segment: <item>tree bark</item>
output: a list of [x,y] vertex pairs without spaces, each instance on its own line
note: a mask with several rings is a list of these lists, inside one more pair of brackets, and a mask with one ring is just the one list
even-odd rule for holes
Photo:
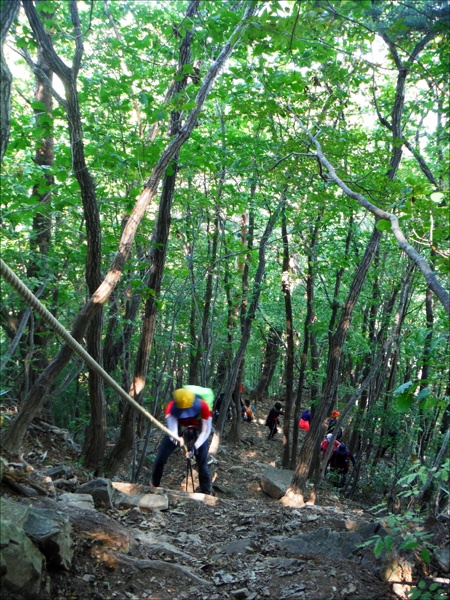
[[270,326],[269,332],[267,337],[265,351],[261,371],[261,375],[258,383],[253,393],[253,397],[254,405],[257,406],[267,392],[272,380],[279,357],[280,347],[282,342],[281,335],[281,331],[272,326]]
[[10,133],[11,97],[11,92],[12,76],[5,59],[3,50],[6,37],[13,22],[18,14],[20,5],[18,0],[10,0],[2,2],[0,10],[0,164],[2,161],[8,144]]
[[294,335],[292,301],[290,286],[290,264],[289,241],[287,230],[286,213],[286,208],[284,205],[282,215],[282,229],[283,251],[282,290],[285,303],[286,327],[286,356],[285,379],[285,405],[284,409],[285,415],[283,421],[283,447],[282,466],[287,469],[290,465],[291,451],[291,427],[298,430],[298,420],[292,423],[291,414],[292,410],[294,362]]

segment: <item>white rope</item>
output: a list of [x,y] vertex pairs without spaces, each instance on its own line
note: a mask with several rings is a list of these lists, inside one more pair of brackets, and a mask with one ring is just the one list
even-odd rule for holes
[[[4,262],[0,257],[0,273],[4,278],[24,299],[54,330],[59,335],[60,335],[70,348],[75,352],[95,371],[122,397],[127,401],[140,413],[162,431],[174,438],[173,433],[140,405],[126,392],[121,387],[90,355],[71,335],[45,307]],[[184,446],[184,439],[178,438],[180,445]]]

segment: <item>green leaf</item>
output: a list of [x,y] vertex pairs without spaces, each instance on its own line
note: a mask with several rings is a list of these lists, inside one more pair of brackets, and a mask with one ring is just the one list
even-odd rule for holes
[[423,388],[419,393],[417,396],[417,400],[421,400],[428,397],[427,396],[431,393],[430,392],[429,388]]
[[428,563],[431,559],[431,555],[429,551],[425,548],[422,548],[420,555],[421,556],[423,561]]
[[32,101],[31,104],[32,108],[36,110],[41,110],[46,112],[47,110],[47,106],[41,101],[39,101],[35,100],[37,101]]
[[384,232],[392,231],[391,224],[391,222],[385,219],[381,219],[377,222],[376,227],[379,231]]
[[412,381],[408,381],[397,388],[394,392],[395,395],[401,394],[407,390],[410,389],[413,384],[413,382]]
[[400,395],[397,399],[397,408],[401,413],[405,413],[408,412],[411,407],[413,403],[413,398],[412,396]]
[[408,538],[410,539],[406,539],[401,545],[400,548],[405,550],[416,549],[419,544],[418,540],[413,538]]
[[374,554],[377,559],[381,554],[384,548],[384,543],[382,539],[381,538],[377,540],[377,541],[374,548]]

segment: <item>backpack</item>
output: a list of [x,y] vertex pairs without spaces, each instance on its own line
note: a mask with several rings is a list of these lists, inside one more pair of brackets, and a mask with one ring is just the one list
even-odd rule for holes
[[310,427],[310,422],[303,419],[300,419],[298,426],[302,429],[306,431],[309,431]]
[[198,396],[207,403],[212,413],[213,412],[214,398],[214,393],[212,389],[199,386],[191,385],[184,385],[183,388],[191,391]]
[[253,413],[250,407],[246,407],[245,409],[246,419],[247,421],[251,422],[253,419]]

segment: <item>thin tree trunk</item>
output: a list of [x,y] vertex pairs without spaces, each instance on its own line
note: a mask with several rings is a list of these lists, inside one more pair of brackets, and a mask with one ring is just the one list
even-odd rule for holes
[[318,453],[320,442],[323,437],[323,424],[327,415],[331,412],[335,399],[339,376],[340,365],[344,343],[348,334],[354,309],[371,263],[380,243],[381,235],[380,231],[375,227],[374,228],[363,258],[357,268],[345,303],[342,308],[340,320],[336,330],[332,335],[329,349],[325,384],[322,394],[322,398],[312,419],[310,430],[307,433],[301,450],[298,464],[288,492],[288,497],[297,496],[296,501],[302,503],[309,470],[314,453]]
[[258,264],[247,313],[245,318],[243,331],[239,347],[231,365],[229,377],[225,388],[224,395],[216,428],[211,445],[210,450],[212,454],[217,453],[220,443],[220,439],[223,432],[227,411],[232,399],[232,395],[238,378],[239,371],[250,336],[252,323],[255,317],[257,307],[261,291],[261,286],[265,271],[266,257],[265,253],[268,240],[272,232],[284,204],[284,200],[282,200],[271,215],[267,224],[259,245]]
[[[39,191],[41,184],[37,183],[33,187],[32,193],[44,210],[37,212],[33,219],[33,226],[30,241],[31,260],[27,267],[27,277],[38,281],[43,278],[48,278],[48,270],[45,266],[51,240],[52,220],[49,210],[45,210],[45,206],[51,206],[51,189],[54,179],[47,169],[44,177],[49,190],[44,193]],[[34,110],[36,128],[42,128],[46,133],[42,135],[38,146],[35,152],[35,163],[42,167],[51,167],[54,163],[54,150],[53,127],[47,125],[48,115],[52,114],[53,103],[50,90],[37,79],[36,83],[35,100],[45,105],[45,112],[42,108]],[[30,386],[34,383],[39,374],[48,364],[45,347],[49,340],[48,329],[43,321],[36,319],[32,330],[29,333],[29,338],[32,349],[29,356],[30,370]],[[42,70],[51,82],[52,74],[40,50],[38,50],[38,68]],[[46,404],[47,418],[52,419],[51,403],[49,394]]]
[[8,144],[10,133],[11,95],[12,76],[5,59],[3,50],[6,37],[13,22],[18,14],[20,5],[18,0],[9,0],[2,2],[0,9],[0,164],[2,161]]
[[[314,299],[315,287],[316,257],[316,246],[319,228],[323,212],[323,210],[321,210],[315,222],[310,241],[307,246],[307,265],[306,288],[306,312],[303,329],[304,337],[302,351],[300,359],[300,367],[296,400],[295,403],[293,436],[290,467],[291,469],[295,469],[297,462],[298,437],[299,433],[298,426],[302,404],[304,390],[306,370],[308,361],[309,346],[311,345],[311,370],[315,373],[318,369],[317,351],[311,327],[315,319]],[[311,389],[311,400],[317,396]],[[311,407],[312,409],[311,415],[313,416],[315,408]]]
[[[140,403],[146,380],[150,355],[155,329],[158,302],[160,295],[171,222],[171,212],[178,169],[178,152],[174,157],[170,173],[165,176],[160,204],[151,246],[151,265],[147,287],[152,293],[148,295],[145,305],[145,312],[136,361],[133,380],[129,392],[130,396]],[[109,475],[115,474],[133,445],[134,437],[134,423],[135,409],[128,403],[124,411],[119,439],[107,459],[107,471]],[[189,30],[181,42],[179,55],[178,74],[182,74],[184,65],[190,64],[191,56],[190,45],[193,33]],[[177,111],[172,111],[170,120],[169,137],[177,135],[181,127],[181,113]],[[191,19],[196,13],[198,8],[199,0],[192,0],[186,12],[186,18]],[[187,80],[185,76],[181,81],[175,83],[175,93],[180,93],[186,86]]]
[[284,205],[282,215],[283,264],[282,277],[282,287],[285,303],[286,327],[286,342],[287,346],[286,351],[285,384],[286,389],[285,396],[285,406],[284,410],[285,414],[283,421],[283,449],[282,464],[283,468],[289,468],[291,456],[291,439],[290,432],[292,426],[294,431],[298,429],[297,422],[292,423],[291,414],[292,410],[294,361],[294,338],[293,317],[292,302],[290,286],[290,264],[289,241],[287,230],[286,215],[286,208]]
[[272,326],[270,326],[268,337],[267,336],[265,351],[262,365],[260,378],[253,393],[253,402],[256,407],[267,393],[275,372],[276,365],[278,361],[280,351],[280,347],[282,343],[281,331]]
[[[431,351],[431,345],[433,334],[433,325],[434,321],[433,308],[433,296],[431,290],[427,287],[425,300],[426,316],[426,325],[427,331],[424,342],[424,346],[422,354],[422,365],[419,391],[425,390],[429,386]],[[430,415],[419,406],[419,413],[420,425],[418,433],[418,446],[420,459],[424,460],[425,454],[431,431],[431,422]]]

